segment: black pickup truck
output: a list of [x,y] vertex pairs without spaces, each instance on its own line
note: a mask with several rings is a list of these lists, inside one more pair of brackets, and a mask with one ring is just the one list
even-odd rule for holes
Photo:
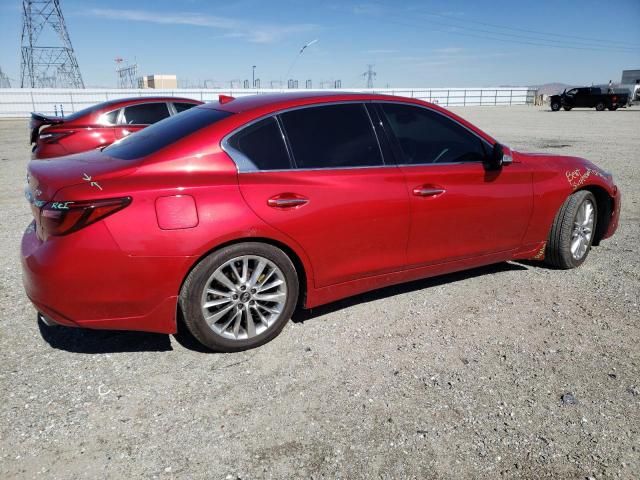
[[599,111],[603,111],[606,108],[610,110],[615,110],[620,107],[624,107],[628,104],[629,97],[629,93],[605,93],[602,88],[594,87],[582,87],[580,88],[573,88],[567,91],[566,88],[561,95],[554,95],[550,97],[550,104],[552,111],[558,111],[561,107],[568,111],[574,108],[594,108]]

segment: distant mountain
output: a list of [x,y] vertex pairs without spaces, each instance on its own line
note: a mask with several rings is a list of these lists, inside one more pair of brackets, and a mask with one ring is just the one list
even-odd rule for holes
[[560,83],[545,83],[547,84],[536,85],[532,85],[529,87],[538,89],[538,94],[551,95],[561,93],[565,89],[569,89],[575,85],[571,85]]

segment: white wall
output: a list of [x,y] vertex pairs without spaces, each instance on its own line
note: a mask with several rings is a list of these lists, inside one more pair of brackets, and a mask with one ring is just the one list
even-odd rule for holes
[[[236,96],[301,91],[309,91],[302,89],[175,89],[170,90],[158,89],[50,89],[10,88],[0,90],[0,118],[17,118],[28,117],[32,111],[47,114],[60,114],[61,109],[66,115],[98,103],[119,98],[162,95],[187,97],[204,101],[216,101],[220,94]],[[536,91],[525,87],[513,88],[413,88],[391,89],[331,89],[335,92],[373,92],[421,99],[445,106],[480,105],[519,105],[532,103]]]

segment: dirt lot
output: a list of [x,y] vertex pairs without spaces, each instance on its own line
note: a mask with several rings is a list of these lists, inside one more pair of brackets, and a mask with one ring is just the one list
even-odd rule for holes
[[420,478],[564,478],[640,478],[640,166],[640,108],[611,112],[577,111],[555,113],[531,107],[470,107],[455,110],[516,149],[581,155],[612,171],[625,196],[621,224],[617,235],[592,251],[586,264],[574,271],[554,271],[535,264],[508,263],[378,291],[300,314],[274,342],[254,351],[227,355],[201,353],[188,338],[124,332],[96,332],[38,326],[34,309],[23,294],[19,264],[19,239],[31,216],[23,195],[25,166],[29,151],[25,121],[0,121],[0,201],[1,333],[0,478]]

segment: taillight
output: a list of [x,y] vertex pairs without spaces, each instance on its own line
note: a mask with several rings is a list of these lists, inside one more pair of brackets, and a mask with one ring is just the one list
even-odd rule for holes
[[41,227],[47,235],[65,235],[74,232],[110,215],[128,206],[131,202],[131,197],[82,201],[52,202],[47,204],[41,209],[40,220]]
[[56,143],[60,140],[74,133],[74,131],[70,131],[54,132],[44,132],[39,135],[38,138],[45,143]]

